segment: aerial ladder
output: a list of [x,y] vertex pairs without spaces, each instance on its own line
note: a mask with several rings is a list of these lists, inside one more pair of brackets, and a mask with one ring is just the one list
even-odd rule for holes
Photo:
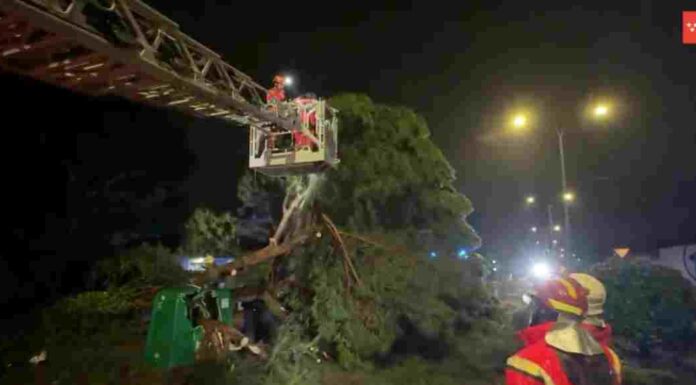
[[[16,73],[78,92],[93,95],[115,94],[135,102],[176,109],[198,117],[217,118],[250,127],[250,168],[271,175],[305,174],[319,172],[338,163],[336,111],[320,100],[302,106],[291,102],[271,108],[264,102],[267,90],[250,77],[223,60],[220,55],[180,31],[178,25],[140,0],[1,0],[0,5],[0,69]],[[257,157],[252,150],[264,135],[292,137],[293,131],[302,131],[313,143],[314,151],[270,151],[263,157]],[[316,127],[309,127],[300,117],[311,113],[316,116]]]
[[[266,103],[267,90],[250,77],[223,60],[221,56],[181,31],[177,24],[140,0],[0,0],[0,70],[21,75],[76,92],[91,95],[117,95],[135,102],[176,110],[201,118],[215,118],[249,128],[249,168],[271,176],[300,175],[305,179],[288,190],[281,220],[267,247],[242,257],[228,265],[209,269],[197,282],[201,285],[222,275],[234,275],[237,271],[287,253],[296,245],[307,239],[307,235],[297,236],[298,224],[306,220],[308,203],[323,171],[337,164],[337,111],[320,99],[307,103],[284,102],[271,105]],[[184,290],[164,289],[156,296],[153,307],[163,312],[186,314],[187,319],[157,318],[154,310],[148,338],[147,359],[158,366],[171,367],[192,361],[193,352],[206,341],[222,340],[241,344],[246,338],[233,328],[221,329],[210,325],[210,319],[232,325],[229,311],[231,298],[229,292],[201,289],[194,286]],[[267,147],[260,157],[255,150],[263,143],[278,143],[283,136],[292,141],[298,131],[311,141],[311,151],[297,151],[291,144],[287,150]],[[165,335],[178,341],[157,340]],[[302,116],[315,115],[311,123]]]

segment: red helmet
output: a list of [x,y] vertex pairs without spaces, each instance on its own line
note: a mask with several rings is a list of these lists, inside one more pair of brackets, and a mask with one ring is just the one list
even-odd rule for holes
[[560,313],[571,314],[577,316],[582,316],[586,314],[588,306],[587,297],[588,291],[575,280],[565,275],[564,277],[556,278],[544,281],[537,286],[535,292],[535,296],[544,304],[550,308]]

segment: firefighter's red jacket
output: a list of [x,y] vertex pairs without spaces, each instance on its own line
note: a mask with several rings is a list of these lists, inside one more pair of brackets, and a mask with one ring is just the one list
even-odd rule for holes
[[[505,372],[507,385],[573,385],[564,372],[563,365],[555,349],[545,342],[544,335],[553,325],[553,321],[524,329],[518,335],[526,346],[507,360],[507,367]],[[591,332],[601,345],[614,374],[616,384],[621,384],[621,364],[619,358],[612,349],[608,347],[607,341],[611,339],[611,327],[600,328],[587,324],[581,325]]]

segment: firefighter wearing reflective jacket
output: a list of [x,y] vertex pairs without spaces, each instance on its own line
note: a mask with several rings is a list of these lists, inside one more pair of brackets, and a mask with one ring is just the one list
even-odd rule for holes
[[267,91],[266,100],[267,104],[281,102],[285,100],[285,78],[280,75],[275,75],[273,81],[273,87]]
[[[574,273],[569,275],[588,291],[588,310],[586,315],[583,319],[581,326],[591,333],[594,338],[603,345],[612,346],[612,326],[604,320],[603,315],[604,309],[603,309],[606,298],[606,291],[602,282],[590,275],[582,273]],[[528,311],[532,313],[527,325],[525,329],[521,330],[517,335],[520,340],[527,346],[532,344],[544,338],[545,334],[552,328],[557,314],[542,304],[534,294],[531,294],[532,302]]]
[[[310,92],[294,100],[300,108],[300,120],[303,126],[307,127],[307,129],[312,135],[316,135],[316,112],[312,108],[312,103],[316,102],[316,96]],[[313,143],[310,137],[299,131],[294,131],[293,135],[295,146],[295,150],[310,150]]]
[[[274,113],[278,111],[278,103],[284,102],[286,97],[285,92],[285,78],[281,75],[275,75],[273,79],[273,87],[267,91],[266,96],[267,108]],[[255,157],[260,157],[266,149],[273,149],[275,146],[275,141],[273,135],[267,135],[259,130],[257,139],[258,143],[256,151]],[[277,128],[271,127],[271,132],[278,132]]]
[[506,377],[506,385],[621,385],[621,366],[618,356],[605,344],[598,342],[586,328],[581,325],[588,312],[588,291],[574,278],[567,276],[546,281],[538,286],[535,291],[535,300],[547,308],[558,314],[557,319],[541,339],[526,346],[507,360]]

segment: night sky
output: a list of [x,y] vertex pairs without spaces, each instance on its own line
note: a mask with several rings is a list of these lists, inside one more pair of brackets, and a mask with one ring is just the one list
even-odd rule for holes
[[[696,240],[696,47],[681,44],[681,10],[696,9],[696,2],[583,2],[584,6],[571,6],[558,1],[378,2],[374,1],[278,3],[199,0],[195,1],[150,0],[150,4],[180,24],[182,30],[223,55],[232,64],[266,85],[277,70],[296,75],[298,91],[311,91],[325,97],[344,91],[368,93],[376,102],[408,105],[426,117],[435,139],[457,171],[457,185],[473,202],[476,212],[470,219],[484,239],[484,252],[504,256],[516,256],[520,238],[532,223],[523,205],[524,196],[533,192],[541,203],[558,203],[560,173],[554,126],[567,130],[568,181],[579,197],[571,212],[577,243],[584,253],[607,254],[612,246],[626,245],[639,251]],[[99,255],[100,233],[123,230],[136,221],[139,233],[173,234],[192,207],[203,204],[224,210],[237,206],[234,185],[243,168],[247,148],[245,131],[216,121],[195,119],[114,100],[94,100],[3,74],[0,83],[11,99],[3,107],[8,124],[3,124],[6,209],[3,250],[6,280],[21,281],[49,261],[71,256],[76,271],[92,256],[77,256],[87,241]],[[512,137],[499,134],[510,110],[522,107],[533,112],[535,121],[530,135]],[[596,125],[583,118],[582,108],[598,98],[609,98],[617,107],[607,124]],[[95,210],[87,197],[90,183],[102,186],[120,174],[125,181],[118,192],[106,194]],[[129,202],[146,198],[159,210],[132,209]],[[45,274],[56,278],[72,267],[65,265]],[[118,214],[105,206],[116,199],[122,207]],[[162,191],[160,198],[152,197],[153,185]],[[32,258],[17,250],[31,250]]]
[[[534,192],[541,204],[556,203],[559,221],[560,168],[554,127],[559,126],[568,131],[566,142],[568,181],[579,197],[570,214],[579,248],[606,255],[612,246],[626,245],[640,251],[696,239],[696,47],[681,44],[681,10],[696,9],[696,1],[581,2],[588,5],[574,6],[555,1],[401,2],[336,2],[314,5],[317,15],[292,2],[269,6],[216,1],[180,2],[187,5],[175,8],[169,0],[152,1],[153,5],[180,23],[183,29],[225,55],[230,61],[263,83],[277,70],[293,71],[300,80],[299,89],[326,96],[343,91],[365,92],[378,102],[408,105],[426,116],[435,138],[457,171],[459,188],[472,199],[477,212],[471,219],[484,238],[485,250],[510,254],[529,225],[522,202],[525,195]],[[497,135],[511,109],[528,108],[537,117],[532,136],[508,137]],[[593,124],[582,117],[582,108],[598,98],[607,98],[616,105],[612,118],[604,125]],[[224,169],[211,160],[200,185],[216,183],[213,169]],[[218,139],[208,135],[198,143],[201,150]]]

